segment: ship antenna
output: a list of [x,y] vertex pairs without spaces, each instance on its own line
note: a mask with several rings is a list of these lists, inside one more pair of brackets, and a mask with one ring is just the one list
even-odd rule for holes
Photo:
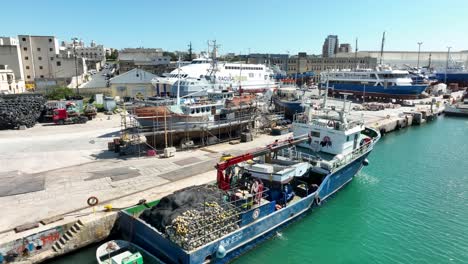
[[355,70],[357,70],[358,66],[357,54],[358,50],[358,38],[356,38],[355,49]]
[[177,106],[180,106],[180,56],[179,54],[177,65],[178,69],[178,73],[177,75],[178,79],[177,84]]
[[385,32],[386,34],[385,30],[383,33],[381,45],[380,56],[380,65],[382,65],[383,59],[384,46],[385,40]]
[[326,87],[323,103],[323,108],[325,109],[326,107],[328,94],[329,82],[329,76],[330,72],[328,68],[327,70],[327,76]]

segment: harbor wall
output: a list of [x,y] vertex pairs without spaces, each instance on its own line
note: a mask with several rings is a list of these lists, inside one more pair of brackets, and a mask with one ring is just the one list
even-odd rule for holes
[[96,242],[102,241],[108,237],[117,219],[117,212],[108,213],[104,216],[96,216],[92,215],[73,222],[68,222],[34,234],[25,236],[10,242],[0,245],[0,253],[4,259],[2,263],[22,263],[26,264],[39,263],[49,259],[63,255]]

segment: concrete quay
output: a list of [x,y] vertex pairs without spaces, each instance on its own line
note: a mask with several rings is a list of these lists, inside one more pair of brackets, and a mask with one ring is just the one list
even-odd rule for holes
[[[37,263],[63,254],[102,240],[108,236],[114,224],[119,209],[134,205],[141,199],[155,200],[182,188],[214,181],[216,177],[214,167],[222,153],[240,154],[252,149],[264,146],[278,139],[289,137],[291,133],[281,136],[257,135],[252,142],[231,145],[227,143],[176,153],[175,157],[164,159],[155,157],[127,158],[123,159],[107,151],[107,142],[117,135],[120,129],[120,116],[100,116],[96,119],[82,125],[57,126],[39,125],[29,130],[21,131],[0,131],[0,158],[2,162],[0,169],[0,205],[4,216],[0,220],[0,254],[11,257],[13,262]],[[427,112],[431,105],[421,104],[413,107],[403,107],[378,111],[351,111],[349,119],[363,119],[367,125],[387,133],[399,128],[415,124],[414,117],[422,111]],[[16,233],[13,228],[26,224],[38,227]],[[87,206],[87,200],[91,196],[98,197],[99,203],[96,207]],[[433,109],[436,115],[443,111],[443,103]],[[329,99],[329,103],[342,107],[340,100]],[[114,208],[110,211],[106,211],[104,206],[110,204]]]

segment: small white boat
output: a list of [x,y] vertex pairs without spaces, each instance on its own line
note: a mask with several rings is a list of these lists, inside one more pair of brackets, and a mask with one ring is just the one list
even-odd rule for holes
[[131,264],[135,263],[140,264],[150,264],[163,263],[155,257],[143,249],[136,245],[130,242],[122,240],[111,240],[99,246],[96,252],[96,259],[99,264]]

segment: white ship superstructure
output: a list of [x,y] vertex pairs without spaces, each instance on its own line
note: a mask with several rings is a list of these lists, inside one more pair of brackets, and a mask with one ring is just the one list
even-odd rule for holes
[[241,92],[250,93],[263,92],[267,90],[277,88],[273,76],[273,71],[265,65],[261,64],[252,64],[225,62],[213,62],[211,59],[203,58],[193,60],[190,64],[181,67],[161,77],[155,77],[152,81],[157,93],[164,94],[175,95],[177,87],[176,82],[180,79],[180,85],[186,88],[181,91],[180,96],[186,96],[192,93],[198,92],[200,82],[205,80],[211,82],[215,88],[220,86]]

